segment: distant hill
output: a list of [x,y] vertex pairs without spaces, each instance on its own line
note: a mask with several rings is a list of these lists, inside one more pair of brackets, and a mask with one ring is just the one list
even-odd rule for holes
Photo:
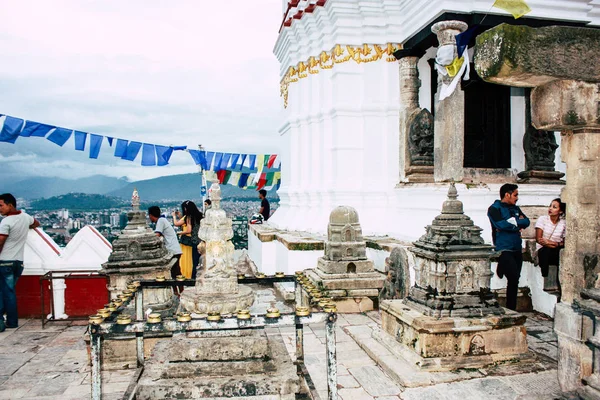
[[[184,174],[161,177],[147,180],[132,182],[123,187],[108,193],[107,195],[129,199],[135,187],[138,191],[142,201],[177,200],[183,201],[188,200],[198,201],[201,197],[200,191],[201,187],[201,176],[197,173],[192,173],[188,174]],[[243,199],[257,199],[258,195],[255,190],[244,190],[234,186],[228,185],[221,185],[222,196],[224,200]],[[268,195],[269,199],[275,200],[279,199],[275,191],[273,189]]]
[[38,177],[30,178],[14,183],[4,183],[2,191],[12,193],[19,198],[31,199],[46,198],[71,193],[104,194],[114,191],[129,184],[127,178],[117,178],[100,175],[96,175],[90,177],[72,180],[59,178]]
[[53,210],[68,209],[72,211],[76,211],[97,210],[115,208],[124,206],[128,204],[124,199],[96,194],[70,193],[69,194],[51,197],[46,199],[33,200],[30,205],[30,209],[41,210]]
[[[201,185],[201,176],[197,173],[191,173],[161,177],[147,180],[131,182],[124,178],[116,178],[99,175],[74,180],[42,177],[29,178],[15,183],[4,183],[1,191],[13,193],[17,198],[24,198],[29,200],[38,199],[46,199],[71,193],[84,194],[96,194],[122,198],[128,202],[135,187],[139,191],[142,202],[148,201],[171,200],[179,201],[190,200],[198,201],[201,197],[200,191]],[[253,190],[245,190],[229,185],[221,185],[223,199],[234,200],[257,199],[257,192]],[[279,199],[275,190],[269,192],[268,198],[275,201]]]

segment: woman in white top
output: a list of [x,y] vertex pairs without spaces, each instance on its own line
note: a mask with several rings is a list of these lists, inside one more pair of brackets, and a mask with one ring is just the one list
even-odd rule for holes
[[548,275],[549,265],[559,265],[559,251],[564,246],[564,242],[566,230],[566,223],[564,218],[566,209],[565,203],[561,202],[560,198],[552,200],[548,210],[548,215],[539,217],[535,225],[536,237],[536,247],[539,265],[541,269],[542,276],[547,277]]

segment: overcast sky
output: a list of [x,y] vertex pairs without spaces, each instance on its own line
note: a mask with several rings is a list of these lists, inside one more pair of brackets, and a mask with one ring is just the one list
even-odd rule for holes
[[[195,146],[202,143],[208,150],[228,152],[273,153],[278,151],[278,130],[281,120],[280,109],[278,63],[272,52],[282,17],[281,0],[190,0],[186,1],[112,0],[95,1],[75,0],[0,0],[2,19],[0,26],[0,113],[50,124],[108,136],[157,144]],[[15,144],[0,143],[0,167],[3,177],[17,180],[28,175],[56,176],[77,178],[97,174],[128,177],[134,180],[197,171],[188,153],[175,152],[168,167],[141,167],[139,154],[135,162],[123,161],[115,158],[105,142],[98,160],[89,159],[86,152],[75,151],[73,137],[62,148],[43,138],[19,138]]]

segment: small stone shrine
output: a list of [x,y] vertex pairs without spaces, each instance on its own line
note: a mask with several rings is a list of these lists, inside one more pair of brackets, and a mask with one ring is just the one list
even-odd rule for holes
[[456,188],[452,183],[448,193],[448,198],[443,205],[442,211],[427,228],[427,232],[415,243],[411,250],[415,256],[415,285],[410,288],[409,295],[405,300],[385,300],[381,302],[382,328],[399,342],[417,354],[420,360],[417,364],[423,369],[434,370],[451,370],[459,368],[477,368],[499,361],[510,359],[527,352],[526,331],[524,325],[525,317],[517,313],[500,307],[490,290],[492,247],[485,244],[480,234],[482,229],[477,227],[470,218],[463,213],[463,203],[459,201]]
[[[300,380],[280,334],[273,332],[266,333],[265,329],[229,329],[175,333],[172,339],[159,342],[154,349],[152,357],[147,361],[138,385],[136,396],[138,400],[173,398],[182,399],[195,398],[221,399],[226,398],[265,399],[278,399],[293,400],[300,389]],[[254,303],[254,293],[250,287],[238,285],[233,261],[232,222],[220,207],[221,194],[219,183],[213,183],[211,187],[212,206],[201,223],[199,237],[206,242],[206,272],[197,278],[195,288],[185,290],[181,296],[181,306],[196,318],[212,313],[230,314],[239,309],[247,309]],[[254,315],[256,310],[249,309]]]
[[[107,262],[102,265],[102,272],[108,275],[110,279],[110,286],[111,298],[115,298],[119,294],[126,289],[129,282],[141,279],[154,279],[160,275],[170,279],[171,267],[178,261],[168,251],[161,240],[148,226],[146,222],[146,213],[140,210],[140,200],[138,191],[134,190],[132,197],[132,211],[127,213],[128,223],[119,236],[112,244],[113,250]],[[170,308],[173,304],[173,291],[169,288],[156,288],[154,289],[144,289],[144,306],[150,306],[154,310]]]
[[325,255],[318,260],[317,268],[308,270],[306,274],[316,287],[323,288],[326,294],[332,298],[340,312],[365,312],[373,309],[373,299],[377,298],[385,280],[384,275],[374,270],[373,262],[366,258],[366,243],[362,236],[362,231],[356,210],[348,206],[341,206],[336,208],[331,212],[328,227],[328,236],[325,245]]
[[195,287],[184,291],[181,296],[181,304],[187,311],[199,314],[206,314],[210,312],[218,312],[224,314],[231,314],[240,309],[247,309],[254,303],[254,294],[248,286],[239,286],[237,280],[237,274],[234,264],[234,246],[231,240],[233,236],[232,221],[220,207],[221,192],[219,183],[213,183],[211,187],[211,195],[212,207],[206,211],[206,217],[202,219],[198,235],[206,244],[205,264],[206,268],[197,278]]

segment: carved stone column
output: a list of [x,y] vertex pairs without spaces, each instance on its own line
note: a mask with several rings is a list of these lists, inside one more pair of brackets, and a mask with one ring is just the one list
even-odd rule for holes
[[[435,106],[434,139],[434,178],[436,182],[462,181],[463,177],[464,155],[464,94],[459,84],[452,95],[442,101],[437,102]],[[442,21],[433,25],[431,29],[437,36],[440,47],[448,45],[454,46],[454,54],[456,57],[456,43],[455,36],[469,28],[466,23],[459,21]],[[440,74],[438,78],[438,96],[442,81],[447,84],[453,79],[449,76],[445,77]]]
[[401,102],[400,123],[400,181],[408,180],[412,182],[433,182],[433,118],[429,110],[419,108],[419,88],[421,84],[419,77],[417,64],[421,55],[417,55],[409,50],[407,55],[399,59],[400,69],[400,98]]

